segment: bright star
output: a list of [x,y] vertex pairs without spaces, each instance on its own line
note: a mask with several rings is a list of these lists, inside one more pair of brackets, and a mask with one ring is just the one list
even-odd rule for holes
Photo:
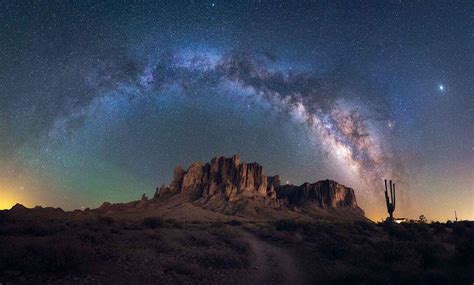
[[442,92],[444,90],[444,86],[443,85],[439,85],[439,88]]

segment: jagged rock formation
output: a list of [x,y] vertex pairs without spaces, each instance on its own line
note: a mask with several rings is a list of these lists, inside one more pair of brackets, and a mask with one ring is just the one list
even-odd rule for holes
[[243,198],[254,197],[259,197],[271,200],[275,200],[277,196],[276,189],[280,184],[278,176],[270,177],[263,175],[263,167],[256,163],[241,163],[240,159],[237,155],[231,158],[215,157],[210,163],[202,164],[198,162],[193,163],[186,172],[179,166],[175,168],[173,181],[168,188],[163,186],[158,190],[158,196],[166,196],[171,194],[184,193],[188,194],[191,199],[210,198],[214,196],[218,196],[225,197],[228,201],[233,202]]
[[231,159],[220,156],[213,158],[210,163],[203,164],[199,162],[193,163],[186,171],[179,166],[174,170],[174,178],[169,187],[161,186],[157,191],[153,199],[155,201],[163,200],[175,196],[185,196],[194,204],[210,210],[235,215],[250,205],[252,207],[261,206],[275,209],[286,208],[294,210],[298,208],[341,209],[349,209],[358,214],[363,214],[362,210],[357,205],[354,190],[334,181],[326,180],[313,183],[305,183],[301,186],[289,185],[280,185],[280,176],[264,176],[262,166],[256,163],[249,163],[241,162],[239,156],[235,155]]

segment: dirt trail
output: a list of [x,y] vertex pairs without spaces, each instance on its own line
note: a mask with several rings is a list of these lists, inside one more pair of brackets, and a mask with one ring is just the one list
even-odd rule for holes
[[285,249],[272,245],[269,243],[261,240],[254,235],[243,230],[241,233],[243,239],[249,244],[253,254],[250,275],[244,280],[242,284],[303,284],[305,279],[302,272],[296,264],[295,260]]

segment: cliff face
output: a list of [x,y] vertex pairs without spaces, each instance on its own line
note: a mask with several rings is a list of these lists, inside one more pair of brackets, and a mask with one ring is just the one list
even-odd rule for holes
[[348,208],[357,209],[358,207],[355,196],[354,190],[331,180],[323,180],[315,183],[305,183],[301,186],[285,185],[278,189],[278,198],[287,205],[293,205],[297,206],[312,205],[324,208],[328,207],[333,208]]
[[277,208],[283,207],[298,208],[304,207],[331,208],[335,209],[340,208],[351,209],[362,212],[357,205],[354,190],[334,181],[325,180],[314,183],[305,183],[299,186],[291,185],[280,185],[280,176],[264,176],[262,166],[256,163],[249,163],[241,162],[239,156],[235,155],[231,158],[216,157],[209,163],[203,164],[198,162],[191,165],[186,171],[178,166],[174,172],[174,178],[169,187],[162,186],[157,191],[153,200],[157,200],[176,195],[186,195],[188,199],[196,204],[202,205],[211,210],[220,210],[232,207],[232,203],[236,204],[249,201]]
[[155,197],[181,193],[188,194],[191,199],[207,198],[215,195],[224,197],[230,201],[235,201],[245,197],[254,197],[256,196],[273,200],[277,198],[276,188],[279,187],[279,176],[269,177],[263,175],[263,169],[259,164],[253,163],[241,163],[239,156],[233,156],[232,158],[216,157],[209,163],[203,164],[197,162],[192,164],[186,172],[179,166],[174,169],[174,178],[169,187],[162,186],[157,192]]

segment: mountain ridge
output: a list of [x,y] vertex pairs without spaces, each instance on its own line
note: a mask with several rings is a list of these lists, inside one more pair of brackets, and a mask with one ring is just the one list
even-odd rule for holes
[[[194,162],[185,170],[179,165],[174,170],[173,179],[169,186],[163,185],[157,188],[154,195],[150,200],[144,193],[140,200],[124,203],[115,203],[105,202],[97,209],[76,210],[72,212],[64,212],[64,214],[71,213],[76,215],[91,214],[107,215],[156,216],[186,220],[214,220],[232,217],[238,219],[272,220],[279,219],[315,219],[323,217],[335,217],[347,219],[364,219],[364,212],[357,204],[354,190],[339,183],[328,179],[310,183],[306,182],[300,185],[282,184],[278,175],[270,176],[265,175],[262,166],[256,162],[250,163],[243,162],[237,154],[229,158],[222,156],[216,156],[208,163]],[[25,207],[15,206],[10,212],[28,215],[29,212],[53,214],[63,214],[62,210],[55,210],[37,207],[28,211]]]

